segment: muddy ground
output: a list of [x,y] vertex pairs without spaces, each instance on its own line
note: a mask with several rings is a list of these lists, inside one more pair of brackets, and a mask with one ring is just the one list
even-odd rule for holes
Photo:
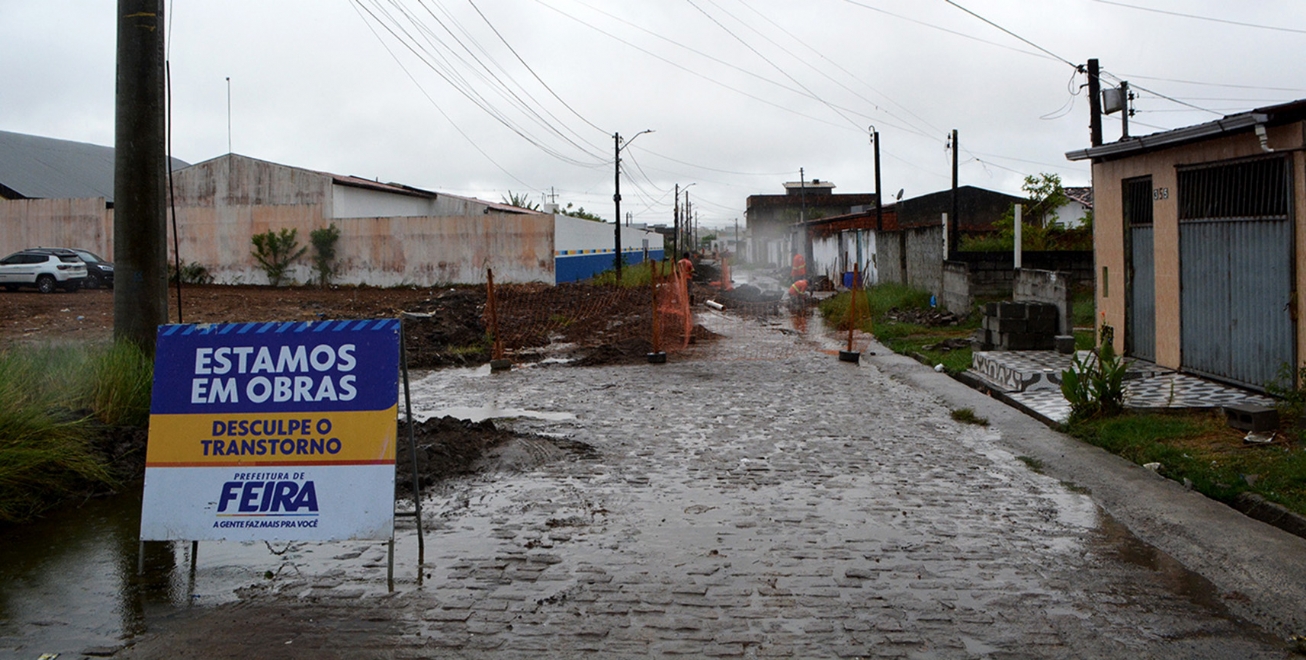
[[[180,306],[174,288],[169,291],[170,320],[188,323],[295,321],[405,317],[409,366],[416,369],[482,364],[491,360],[486,288],[481,286],[386,288],[358,287],[291,287],[194,285],[183,288]],[[631,363],[643,360],[651,345],[651,300],[647,289],[566,284],[555,287],[541,284],[501,285],[496,292],[499,323],[507,358],[526,362],[547,357],[561,357],[582,365]],[[113,333],[113,291],[87,290],[74,293],[41,294],[34,291],[0,292],[0,344],[65,340],[107,340]],[[697,342],[710,338],[704,331],[695,330]],[[695,292],[698,299],[711,293]]]
[[[485,364],[493,357],[485,286],[381,288],[344,286],[330,288],[202,285],[184,286],[178,306],[176,289],[169,289],[170,321],[192,323],[302,321],[403,317],[409,367],[419,369]],[[648,289],[563,284],[500,285],[496,290],[496,310],[506,357],[518,363],[556,357],[580,366],[643,362],[651,349],[652,303]],[[112,290],[86,290],[70,293],[41,294],[34,291],[0,292],[0,347],[56,341],[106,341],[112,336],[114,297]],[[444,478],[476,471],[500,449],[522,439],[489,423],[466,423],[451,419],[424,422],[415,427],[424,488]],[[120,484],[132,485],[144,478],[145,429],[102,429],[96,444]],[[410,492],[407,462],[400,460],[399,488],[404,497]],[[698,326],[693,332],[693,342],[712,340],[714,335]],[[714,293],[704,287],[694,293],[700,300]],[[90,493],[102,493],[102,487],[88,486]],[[408,438],[401,424],[400,439]]]

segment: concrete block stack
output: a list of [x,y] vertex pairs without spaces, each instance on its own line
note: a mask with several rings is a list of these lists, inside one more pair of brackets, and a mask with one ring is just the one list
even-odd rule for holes
[[1059,327],[1057,306],[1049,303],[1024,302],[987,303],[981,329],[976,331],[975,339],[979,350],[1054,350]]

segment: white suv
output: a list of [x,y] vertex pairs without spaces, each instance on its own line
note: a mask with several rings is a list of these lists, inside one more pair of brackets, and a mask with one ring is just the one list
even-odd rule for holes
[[58,288],[62,288],[69,292],[75,292],[79,290],[87,276],[86,266],[78,254],[70,250],[57,248],[32,248],[12,254],[0,261],[0,285],[11,292],[21,286],[35,286],[41,293],[52,293]]

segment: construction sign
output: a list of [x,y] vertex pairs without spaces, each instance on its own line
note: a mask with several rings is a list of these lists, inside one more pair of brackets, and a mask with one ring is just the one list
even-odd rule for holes
[[298,540],[391,539],[393,532],[394,483],[400,327],[398,319],[377,320],[160,326],[158,334],[142,509],[141,540]]

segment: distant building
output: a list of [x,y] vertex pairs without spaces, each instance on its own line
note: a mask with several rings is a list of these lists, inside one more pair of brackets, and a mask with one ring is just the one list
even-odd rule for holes
[[[16,200],[27,199],[57,199],[102,198],[112,206],[114,193],[114,148],[106,146],[4,131],[0,131],[0,199]],[[173,171],[188,166],[186,162],[173,158]]]
[[788,263],[796,223],[848,214],[857,206],[874,208],[877,196],[872,193],[839,194],[832,192],[836,186],[831,182],[814,179],[806,182],[787,182],[783,184],[785,194],[748,196],[746,203],[746,226],[750,244],[748,259],[755,263],[782,266]]
[[[614,229],[612,225],[390,183],[299,168],[228,153],[173,174],[183,261],[196,261],[208,267],[220,282],[262,283],[266,279],[249,252],[252,235],[294,227],[305,245],[311,231],[334,224],[340,229],[338,282],[383,286],[484,282],[486,268],[494,268],[496,281],[557,283],[585,279],[614,266]],[[641,262],[646,244],[654,258],[661,258],[662,238],[654,232],[622,227],[624,261]],[[289,272],[297,281],[308,281],[313,275],[306,259]]]
[[[114,151],[112,147],[4,131],[0,131],[0,257],[21,249],[36,246],[62,246],[86,249],[111,258],[113,237]],[[179,159],[172,159],[174,170],[188,165]]]
[[[340,230],[337,282],[380,286],[483,282],[487,267],[494,269],[497,281],[558,283],[588,278],[614,266],[614,227],[610,224],[536,212],[507,205],[357,177],[327,173],[230,154],[191,166],[174,158],[173,184],[181,261],[202,264],[221,283],[264,283],[267,279],[251,254],[253,234],[295,228],[301,245],[309,245],[309,232],[335,224]],[[31,246],[52,245],[84,248],[113,259],[113,148],[0,131],[0,255]],[[662,238],[654,232],[622,227],[622,251],[625,262],[662,257]],[[312,280],[311,262],[307,255],[287,275],[300,283]]]

